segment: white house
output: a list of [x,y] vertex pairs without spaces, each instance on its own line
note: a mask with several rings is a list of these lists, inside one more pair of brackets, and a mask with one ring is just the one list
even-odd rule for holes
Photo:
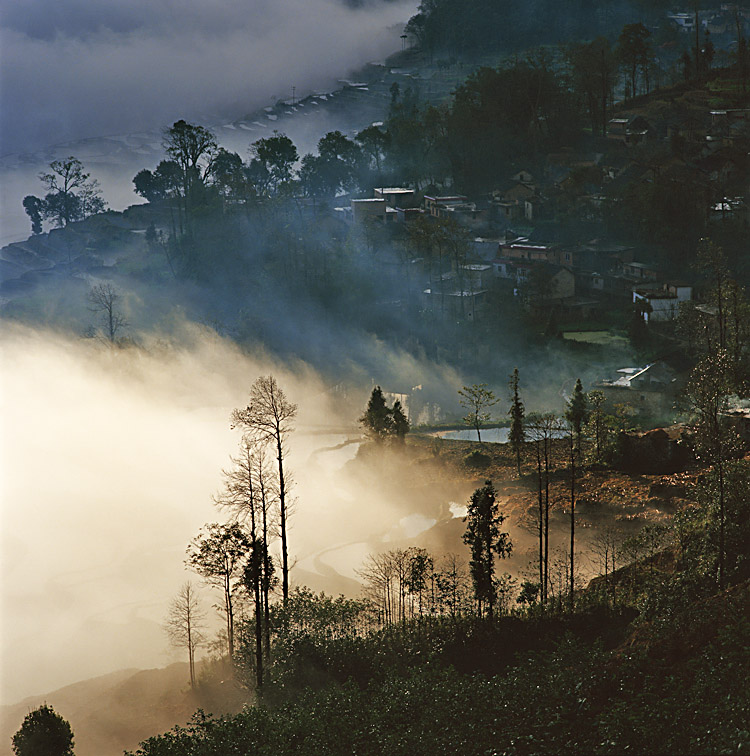
[[646,322],[653,321],[663,321],[674,320],[678,316],[680,303],[691,300],[692,296],[692,287],[684,283],[665,283],[661,288],[632,288],[633,300],[634,304],[641,302],[645,305],[644,310],[644,318]]

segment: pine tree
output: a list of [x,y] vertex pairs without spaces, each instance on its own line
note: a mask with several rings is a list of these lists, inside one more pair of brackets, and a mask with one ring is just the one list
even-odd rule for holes
[[518,475],[521,476],[521,450],[525,441],[524,419],[525,411],[524,405],[519,396],[519,373],[516,367],[513,373],[510,377],[509,386],[512,393],[512,402],[508,413],[511,419],[511,424],[509,434],[509,439],[511,446],[515,453],[516,457]]
[[393,420],[391,411],[388,407],[384,397],[380,386],[376,386],[372,391],[365,413],[359,419],[360,424],[363,426],[365,433],[369,438],[377,443],[381,443],[385,441],[390,434]]
[[601,461],[601,454],[606,431],[604,407],[606,399],[604,393],[600,390],[595,390],[588,393],[588,400],[592,408],[590,415],[590,428],[593,433],[595,445],[595,458],[597,462]]
[[404,444],[406,435],[410,429],[410,423],[404,412],[400,401],[396,400],[391,411],[391,431],[394,439],[397,443]]
[[575,434],[577,444],[580,448],[580,441],[582,433],[582,427],[587,420],[589,413],[587,396],[583,390],[581,380],[577,378],[574,390],[573,395],[568,402],[565,414],[565,418],[570,424]]
[[489,617],[493,617],[496,594],[496,583],[494,577],[494,565],[495,555],[504,558],[512,553],[512,544],[508,533],[500,532],[499,526],[507,519],[499,510],[497,502],[497,492],[492,482],[488,480],[483,487],[476,489],[469,500],[465,521],[467,525],[463,538],[465,543],[470,546],[471,552],[470,568],[480,615],[485,606]]

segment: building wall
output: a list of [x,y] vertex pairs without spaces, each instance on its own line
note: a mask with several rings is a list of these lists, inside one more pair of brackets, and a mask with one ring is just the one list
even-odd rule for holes
[[385,199],[373,199],[371,200],[352,200],[351,203],[353,222],[363,222],[366,218],[372,218],[381,220],[385,220],[386,210],[386,203]]

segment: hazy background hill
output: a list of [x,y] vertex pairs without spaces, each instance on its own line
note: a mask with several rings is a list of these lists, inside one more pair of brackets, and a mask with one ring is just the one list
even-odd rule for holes
[[[69,721],[75,733],[75,756],[121,756],[124,749],[135,749],[143,739],[172,728],[175,724],[187,724],[196,708],[202,707],[214,713],[236,711],[240,708],[233,704],[220,679],[196,693],[189,689],[189,672],[187,663],[175,663],[165,668],[145,670],[127,669],[76,683],[46,694],[29,697],[17,704],[0,708],[0,752],[6,753],[6,747],[28,713],[45,702]],[[205,669],[205,665],[199,665],[199,672]]]

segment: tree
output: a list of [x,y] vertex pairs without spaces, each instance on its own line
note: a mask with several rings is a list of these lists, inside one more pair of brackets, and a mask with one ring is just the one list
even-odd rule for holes
[[205,615],[201,609],[198,597],[191,583],[188,581],[183,585],[175,598],[171,603],[165,625],[165,629],[171,643],[176,646],[187,649],[188,653],[191,688],[195,688],[196,683],[195,668],[195,651],[206,640],[203,632]]
[[269,442],[275,447],[278,473],[278,488],[282,558],[282,589],[284,603],[288,600],[289,586],[288,571],[287,523],[289,500],[289,479],[285,477],[284,462],[287,451],[287,443],[297,412],[297,405],[289,402],[273,375],[259,377],[252,385],[250,391],[250,401],[246,408],[234,410],[232,414],[232,427],[240,428],[251,437]]
[[391,432],[393,419],[391,410],[389,409],[380,386],[375,386],[372,391],[365,412],[359,419],[359,423],[363,426],[365,433],[369,438],[377,443],[382,443],[388,438]]
[[132,179],[136,193],[143,197],[149,202],[155,202],[177,194],[182,188],[180,165],[174,160],[162,160],[154,172],[144,168]]
[[464,543],[470,546],[471,552],[470,569],[480,616],[485,608],[491,620],[497,595],[497,588],[495,578],[495,557],[505,558],[511,555],[512,545],[508,532],[500,532],[499,526],[507,519],[499,510],[497,502],[497,491],[489,479],[483,487],[476,489],[468,502],[467,515],[464,520],[467,524],[463,539]]
[[219,148],[213,160],[211,172],[211,181],[213,186],[222,198],[241,196],[245,177],[244,168],[241,157],[236,153]]
[[162,144],[169,158],[176,163],[179,169],[179,178],[181,186],[182,208],[190,233],[190,222],[192,215],[192,209],[201,195],[219,148],[214,133],[202,126],[190,124],[183,120],[179,120],[163,132]]
[[32,225],[32,233],[36,235],[41,233],[43,229],[42,224],[42,218],[45,207],[43,200],[33,195],[29,195],[24,198],[22,203],[25,211],[29,217]]
[[735,7],[732,14],[734,19],[737,38],[737,47],[736,54],[737,72],[741,81],[743,95],[745,94],[747,86],[748,58],[748,48],[747,39],[744,35],[743,30],[744,25],[742,15],[738,6]]
[[511,446],[515,453],[516,457],[518,475],[521,476],[521,452],[525,440],[524,421],[524,416],[525,410],[524,405],[519,396],[519,373],[516,367],[509,379],[509,386],[511,393],[511,405],[508,413],[511,419],[511,424],[509,434],[509,439]]
[[27,715],[19,729],[12,738],[13,750],[16,756],[73,756],[73,747],[74,743],[73,732],[70,724],[51,707],[44,704]]
[[378,182],[381,177],[382,162],[385,158],[389,144],[389,135],[378,126],[372,125],[357,133],[354,140],[359,144],[364,154],[369,161],[371,170],[374,168]]
[[264,565],[266,558],[266,551],[263,543],[257,536],[251,535],[249,556],[243,571],[243,583],[247,591],[254,600],[255,628],[255,659],[256,681],[257,690],[261,691],[263,687],[263,625],[262,588]]
[[569,48],[566,56],[571,72],[573,89],[588,112],[593,133],[606,135],[609,105],[613,97],[613,92],[617,79],[617,61],[609,41],[604,37],[598,37],[592,41],[575,43]]
[[693,62],[691,57],[689,51],[685,50],[680,58],[680,63],[682,67],[684,81],[689,81],[692,75],[693,69]]
[[204,181],[207,177],[211,170],[213,160],[219,148],[214,134],[203,126],[190,124],[183,120],[180,120],[164,131],[162,144],[167,154],[179,166],[186,189],[185,193],[189,194],[188,187],[194,180]]
[[650,31],[641,23],[631,23],[624,26],[619,37],[616,52],[621,64],[628,70],[630,78],[630,90],[632,98],[637,96],[637,85],[639,72],[643,75],[647,84],[648,66],[651,53],[651,48],[648,40],[651,35]]
[[104,327],[106,339],[113,344],[117,341],[119,332],[129,326],[118,306],[121,296],[115,287],[109,283],[93,285],[87,295],[90,311],[100,316]]
[[610,581],[610,576],[617,569],[618,559],[622,542],[621,536],[612,527],[608,527],[604,530],[599,532],[593,539],[591,543],[591,551],[598,561],[599,572],[604,575],[604,585],[607,601],[611,600],[614,605],[615,597],[615,583]]
[[576,442],[573,432],[574,427],[571,423],[569,437],[570,487],[570,549],[569,556],[570,562],[569,585],[569,601],[571,612],[574,608],[575,592],[575,526],[576,484],[577,480],[576,473],[576,459],[579,446]]
[[234,608],[233,599],[235,591],[241,579],[241,572],[245,558],[250,548],[250,542],[240,526],[236,523],[225,525],[214,523],[208,525],[189,545],[187,551],[187,564],[199,574],[211,586],[219,588],[224,596],[221,611],[225,614],[227,635],[228,651],[230,659],[234,657]]
[[[478,69],[458,88],[443,129],[438,118],[433,118],[435,137],[426,142],[427,134],[418,122],[414,141],[424,143],[423,154],[430,143],[447,154],[455,182],[470,192],[497,189],[497,176],[509,170],[512,160],[538,160],[539,154],[569,143],[580,130],[580,108],[559,70],[559,66],[547,53],[537,53],[512,64],[508,63],[496,69],[485,67]],[[421,120],[433,111],[427,110]],[[439,136],[444,129],[445,139]]]
[[589,413],[587,396],[583,390],[581,380],[577,378],[572,397],[569,400],[565,412],[565,418],[570,424],[575,433],[576,441],[579,446],[583,427],[588,418]]
[[273,562],[269,552],[269,512],[272,502],[271,488],[275,485],[266,460],[267,441],[263,440],[252,440],[245,436],[241,440],[240,451],[237,457],[230,457],[234,467],[223,471],[224,489],[214,500],[217,505],[230,510],[236,519],[246,526],[249,522],[250,553],[243,571],[243,584],[254,601],[256,648],[256,680],[259,690],[263,683],[262,640],[266,639],[266,653],[270,652],[269,594],[273,578]]
[[43,200],[31,195],[24,198],[23,205],[32,222],[32,232],[37,233],[41,232],[41,219],[52,219],[56,226],[60,227],[103,211],[107,204],[102,200],[98,181],[90,179],[90,174],[86,173],[82,163],[76,157],[70,156],[61,160],[54,160],[49,164],[51,171],[38,174],[47,191]]
[[[357,185],[362,166],[362,151],[358,144],[345,136],[339,130],[328,133],[318,141],[318,156],[312,164],[315,169],[319,192],[332,197],[340,192],[347,192],[351,190]],[[303,169],[305,164],[303,160]]]
[[704,72],[709,72],[711,68],[715,55],[715,49],[712,41],[710,37],[710,31],[706,28],[704,43],[702,52],[702,56]]
[[369,399],[367,407],[363,415],[358,420],[368,438],[378,444],[389,442],[403,444],[406,436],[410,429],[410,424],[399,399],[395,401],[392,408],[388,406],[380,386],[376,386],[373,390]]
[[721,589],[725,587],[726,533],[726,465],[736,447],[736,437],[729,427],[726,413],[728,406],[728,396],[731,390],[733,366],[726,351],[720,348],[715,353],[701,360],[695,367],[685,388],[685,396],[694,416],[693,426],[697,453],[713,466],[717,482],[716,491],[719,515],[718,574],[718,582]]
[[552,440],[560,435],[561,427],[561,422],[553,413],[547,413],[540,415],[536,414],[530,417],[527,424],[534,442],[536,453],[538,485],[538,515],[540,590],[542,603],[546,603],[549,593],[549,515],[551,506],[550,493],[550,457]]
[[750,341],[750,306],[743,288],[731,276],[723,250],[708,239],[704,239],[699,243],[697,265],[707,279],[706,301],[714,310],[715,315],[706,317],[706,312],[699,315],[695,308],[687,306],[681,311],[682,329],[689,338],[702,344],[701,352],[711,355],[720,350],[726,350],[733,367],[729,375],[733,392],[741,393],[750,373],[748,366],[747,346]]
[[326,175],[324,163],[321,158],[310,153],[303,155],[299,172],[299,178],[301,186],[305,196],[316,199],[321,198],[327,198],[331,193],[329,183]]
[[272,136],[255,141],[251,146],[251,152],[254,157],[250,164],[250,176],[259,194],[269,196],[276,196],[287,190],[291,185],[293,178],[293,168],[299,158],[297,149],[293,142],[284,134],[274,131]]
[[368,556],[362,568],[356,573],[364,579],[366,595],[370,598],[375,606],[379,607],[382,624],[387,625],[393,621],[397,611],[393,595],[395,586],[397,591],[394,552],[387,552]]
[[398,443],[403,444],[406,436],[410,429],[410,423],[406,415],[403,410],[400,400],[395,400],[391,413],[391,426],[393,439]]
[[570,561],[570,585],[569,599],[572,610],[574,602],[575,574],[575,515],[577,471],[576,466],[577,459],[581,452],[581,440],[583,427],[589,415],[587,397],[583,390],[581,381],[577,378],[573,394],[569,401],[564,415],[570,427],[569,439],[570,485],[570,551],[569,555]]
[[605,394],[600,390],[594,390],[588,393],[588,402],[591,407],[589,422],[591,431],[593,433],[595,446],[595,459],[597,462],[601,461],[601,454],[607,432],[606,417],[604,411],[604,404],[606,400]]
[[489,421],[491,416],[488,410],[499,401],[491,390],[487,389],[487,384],[474,384],[458,390],[460,397],[459,402],[464,409],[468,411],[467,415],[463,419],[466,424],[471,426],[476,430],[479,442],[481,443],[481,439],[480,430],[483,424]]
[[407,561],[406,587],[409,594],[418,596],[418,606],[420,618],[423,613],[423,597],[428,585],[428,579],[433,572],[434,568],[434,560],[426,550],[422,548],[412,547],[407,550]]

